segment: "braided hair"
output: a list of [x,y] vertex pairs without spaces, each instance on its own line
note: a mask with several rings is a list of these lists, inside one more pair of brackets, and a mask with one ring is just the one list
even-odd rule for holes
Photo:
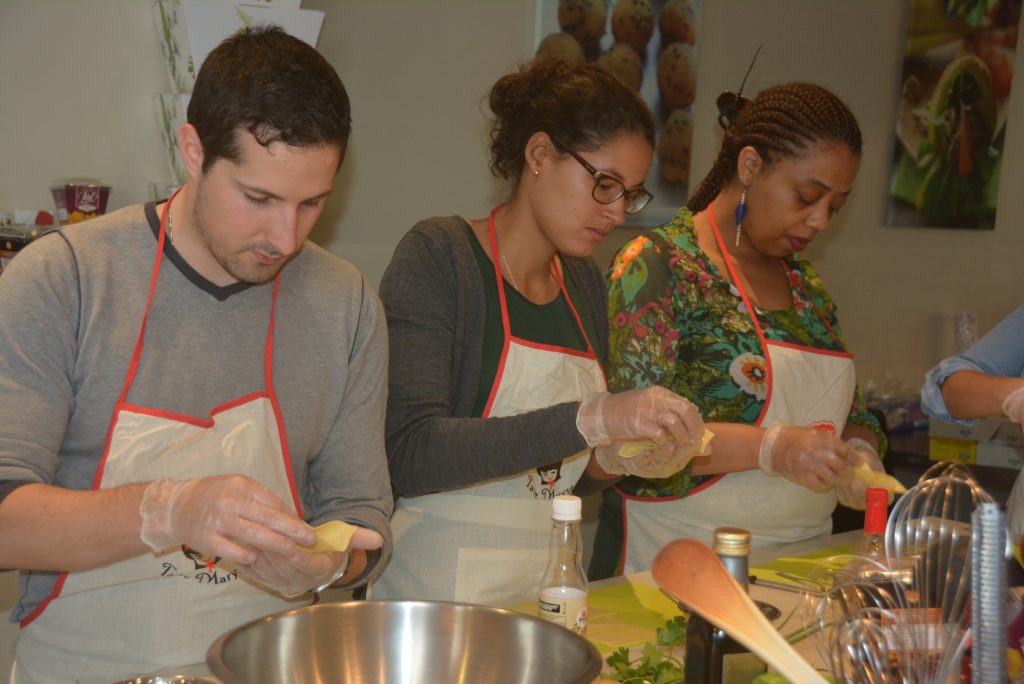
[[735,175],[739,152],[746,146],[752,146],[768,166],[783,158],[798,157],[808,148],[818,143],[827,142],[844,144],[858,157],[861,152],[861,133],[854,115],[838,97],[825,88],[812,83],[796,82],[771,86],[749,101],[737,96],[719,98],[720,107],[727,101],[728,108],[721,119],[725,132],[721,148],[711,170],[688,201],[687,206],[693,212],[703,211]]
[[525,166],[524,150],[533,133],[543,131],[558,138],[573,149],[595,150],[620,133],[641,133],[653,148],[655,140],[655,125],[649,108],[638,95],[611,73],[594,64],[572,65],[556,60],[539,60],[499,79],[491,89],[488,104],[494,116],[490,136],[490,170],[496,177],[518,181]]

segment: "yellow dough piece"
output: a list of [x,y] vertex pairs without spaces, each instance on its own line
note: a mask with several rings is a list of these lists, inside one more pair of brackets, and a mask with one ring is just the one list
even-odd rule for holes
[[865,483],[870,487],[883,488],[894,494],[901,494],[907,491],[906,487],[894,477],[885,473],[872,470],[865,462],[852,469],[852,476],[857,479]]
[[299,547],[309,553],[332,552],[342,552],[347,550],[352,537],[358,528],[353,525],[340,521],[330,521],[314,528],[317,535],[317,543],[311,547]]
[[[645,439],[627,443],[620,447],[619,454],[620,458],[632,458],[646,451],[653,449],[657,446],[653,440]],[[709,429],[705,429],[699,445],[695,447],[690,454],[695,455],[703,453],[707,445],[715,435]]]

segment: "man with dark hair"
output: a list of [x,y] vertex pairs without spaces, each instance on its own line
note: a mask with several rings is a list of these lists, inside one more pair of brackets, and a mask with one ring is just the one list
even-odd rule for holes
[[[327,585],[359,586],[377,574],[390,550],[391,492],[383,446],[387,352],[384,318],[378,298],[354,267],[306,241],[331,191],[349,139],[350,115],[347,93],[333,68],[311,47],[275,28],[255,28],[234,35],[209,54],[200,71],[178,142],[189,180],[168,202],[134,206],[44,237],[20,254],[0,280],[0,567],[22,569],[21,596],[11,616],[22,625],[12,682],[109,682],[201,662],[215,637],[247,620],[305,603]],[[312,527],[336,519],[357,527],[346,551],[310,552],[318,537]]]

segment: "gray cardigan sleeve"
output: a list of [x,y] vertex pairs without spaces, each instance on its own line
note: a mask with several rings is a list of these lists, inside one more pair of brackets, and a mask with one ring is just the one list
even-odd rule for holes
[[[570,456],[587,447],[574,422],[579,402],[567,402],[514,416],[482,419],[471,415],[481,375],[484,304],[483,285],[468,241],[471,237],[465,222],[456,217],[421,221],[402,239],[381,281],[381,296],[386,310],[390,351],[388,408],[386,436],[390,474],[397,495],[407,497],[474,484],[492,478],[508,476]],[[599,330],[599,356],[603,362],[607,346],[606,309],[593,283],[603,290],[600,274],[595,264],[583,282],[576,282],[588,299],[588,308]]]

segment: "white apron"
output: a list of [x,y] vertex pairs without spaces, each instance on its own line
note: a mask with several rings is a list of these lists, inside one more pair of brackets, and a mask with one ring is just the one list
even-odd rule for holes
[[[61,574],[53,591],[22,623],[12,684],[62,683],[104,684],[177,666],[204,662],[207,648],[218,635],[251,619],[299,605],[248,584],[231,565],[182,546],[157,555],[149,553],[92,570]],[[283,435],[283,421],[272,383],[272,337],[279,280],[275,280],[264,358],[266,388],[215,407],[208,417],[199,418],[126,402],[143,356],[146,324],[162,260],[168,202],[164,207],[148,301],[125,383],[112,417],[106,447],[92,489],[104,489],[166,477],[182,480],[229,473],[245,474],[267,486],[302,515]]]
[[[589,448],[556,464],[462,488],[398,500],[391,523],[394,536],[394,555],[382,576],[369,588],[371,598],[433,599],[496,605],[534,602],[547,559],[552,497],[570,492],[587,467]],[[488,225],[505,341],[489,400],[483,412],[483,418],[515,415],[569,401],[577,401],[606,387],[603,372],[561,277],[556,258],[552,267],[561,284],[562,293],[586,341],[587,353],[512,337],[502,276],[497,267],[500,261],[492,213]]]
[[[625,573],[647,569],[657,551],[670,540],[681,537],[693,537],[711,545],[715,527],[732,526],[750,530],[754,546],[802,540],[831,531],[831,514],[837,503],[835,491],[816,493],[781,476],[768,476],[756,469],[716,476],[684,497],[641,498],[618,492],[623,496],[624,542],[622,566]],[[755,424],[766,427],[777,421],[822,429],[836,435],[842,435],[854,396],[856,382],[852,354],[767,340],[725,248],[710,207],[708,213],[715,238],[733,282],[738,290],[761,342],[767,385],[766,402]],[[831,328],[819,310],[818,315]]]

